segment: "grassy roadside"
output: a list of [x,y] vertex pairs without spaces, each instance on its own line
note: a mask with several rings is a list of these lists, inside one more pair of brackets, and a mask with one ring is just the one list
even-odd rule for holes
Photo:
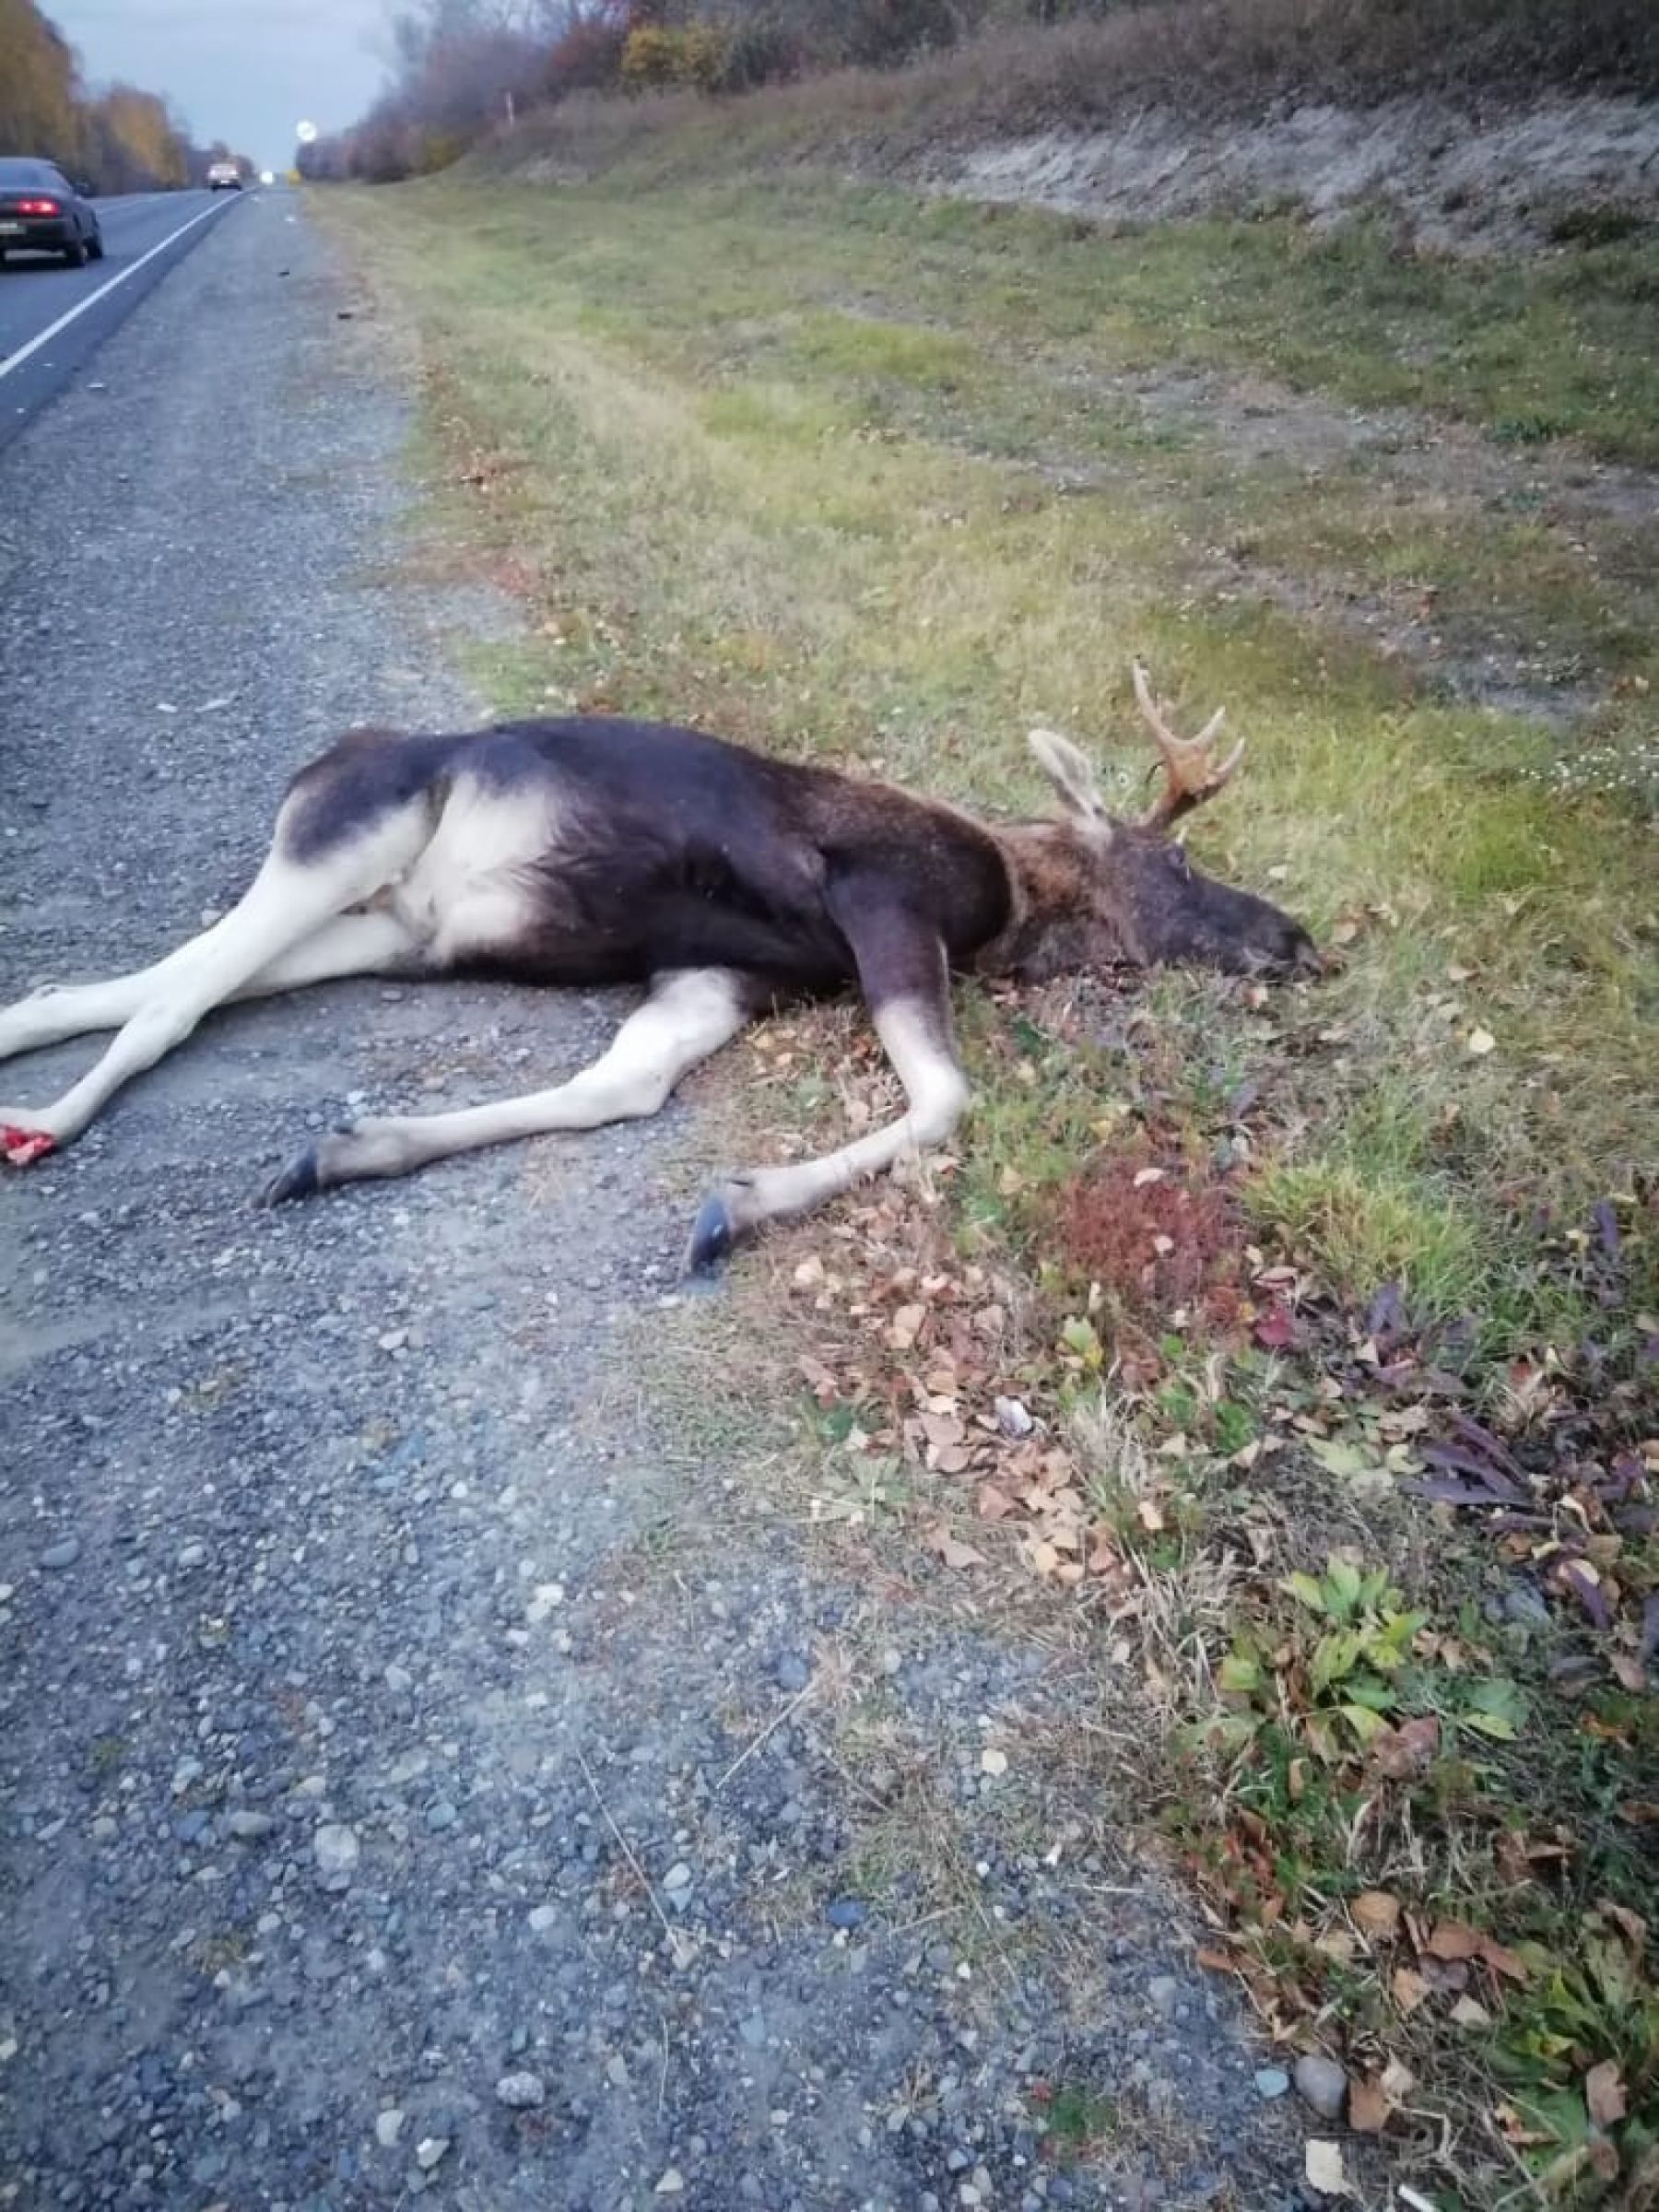
[[[1379,237],[1312,241],[1293,224],[1205,225],[1112,241],[1060,221],[816,185],[649,187],[626,176],[574,193],[440,183],[317,203],[419,332],[434,500],[418,559],[493,571],[525,601],[526,641],[471,658],[501,705],[657,710],[998,807],[1037,801],[1021,734],[1043,721],[1102,746],[1130,804],[1142,772],[1123,671],[1135,650],[1189,710],[1223,699],[1253,744],[1244,782],[1194,835],[1216,869],[1275,890],[1338,955],[1317,991],[1275,995],[1194,979],[962,1000],[977,1109],[954,1161],[771,1244],[750,1277],[797,1316],[779,1365],[806,1361],[802,1483],[830,1518],[870,1513],[953,1572],[1049,1597],[1144,1676],[1140,1794],[1202,1888],[1218,1970],[1238,1972],[1277,2034],[1343,2054],[1353,2128],[1389,2134],[1432,2199],[1474,2206],[1519,2188],[1653,2201],[1658,2025],[1641,1924],[1656,1748],[1644,1677],[1654,1421],[1640,1363],[1655,1329],[1651,1147],[1654,563],[1652,527],[1599,489],[1583,452],[1649,459],[1659,403],[1641,326],[1653,248],[1627,239],[1530,271],[1396,264]],[[759,1149],[808,1141],[877,1102],[884,1078],[851,1023],[829,1014],[781,1024],[743,1048]],[[1350,407],[1436,409],[1485,436],[1350,438]],[[1502,648],[1506,708],[1458,700],[1456,672]]]

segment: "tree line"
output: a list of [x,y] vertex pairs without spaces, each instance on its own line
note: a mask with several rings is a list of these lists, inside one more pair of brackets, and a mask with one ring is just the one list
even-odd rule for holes
[[486,133],[526,112],[582,91],[645,92],[686,88],[710,93],[742,91],[843,65],[893,66],[949,47],[994,19],[1051,22],[1068,17],[1106,13],[1124,0],[416,0],[393,21],[393,80],[371,112],[349,129],[297,149],[296,165],[308,179],[389,182],[446,167]]
[[105,194],[201,182],[212,160],[240,159],[219,143],[202,147],[192,143],[187,126],[162,95],[121,82],[93,91],[85,85],[77,53],[33,0],[0,0],[0,155],[40,157],[53,161],[71,177]]

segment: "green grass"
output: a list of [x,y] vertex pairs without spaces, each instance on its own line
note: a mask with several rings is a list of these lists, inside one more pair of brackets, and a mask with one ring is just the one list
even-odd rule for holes
[[1324,1278],[1352,1290],[1397,1283],[1413,1314],[1438,1320],[1482,1309],[1492,1255],[1483,1249],[1479,1231],[1451,1197],[1436,1198],[1419,1175],[1409,1170],[1368,1173],[1347,1158],[1269,1166],[1255,1181],[1252,1193],[1253,1214],[1271,1236],[1309,1256]]
[[[429,486],[410,559],[505,581],[524,603],[522,637],[456,651],[502,710],[613,709],[702,722],[782,754],[865,767],[990,809],[1042,803],[1023,733],[1045,723],[1092,745],[1124,810],[1139,805],[1149,755],[1135,728],[1125,663],[1139,652],[1186,719],[1224,700],[1251,752],[1238,787],[1194,825],[1194,854],[1302,914],[1334,959],[1313,989],[1254,994],[1202,976],[1151,977],[1130,1002],[1063,992],[1006,1002],[965,986],[958,1009],[976,1099],[943,1217],[959,1254],[1018,1277],[1031,1393],[1096,1388],[1124,1346],[1161,1371],[1133,1413],[1149,1469],[1198,1471],[1145,1554],[1146,1591],[1168,1590],[1170,1713],[1200,1718],[1251,1545],[1273,1559],[1305,1529],[1365,1550],[1449,1632],[1484,1571],[1414,1505],[1389,1513],[1341,1470],[1381,1468],[1397,1440],[1344,1381],[1356,1319],[1388,1283],[1460,1370],[1471,1411],[1501,1409],[1528,1375],[1577,1376],[1583,1338],[1599,1347],[1583,1402],[1630,1426],[1631,1347],[1658,1295],[1642,1238],[1655,1055],[1652,846],[1659,560],[1641,516],[1571,503],[1584,453],[1655,458],[1651,243],[1625,236],[1532,265],[1394,264],[1371,232],[1314,240],[1292,221],[1190,225],[1114,240],[1056,220],[818,183],[658,182],[672,148],[582,190],[434,183],[321,201],[419,337],[425,381],[418,465]],[[1317,1284],[1330,1368],[1206,1341],[1205,1314],[1116,1335],[1053,1247],[1077,1173],[1139,1146],[1224,1169],[1246,1236]],[[1428,1858],[1409,1875],[1438,1910],[1513,1917],[1487,1867],[1504,1823],[1583,1830],[1587,1880],[1635,1894],[1603,1812],[1608,1757],[1538,1668],[1535,1735],[1521,1761],[1448,1759]],[[1283,1786],[1255,1807],[1277,1830],[1288,1886],[1324,1913],[1353,1886],[1337,1847],[1365,1793],[1334,1756],[1311,1790],[1291,1775],[1300,1722],[1282,1699]],[[1380,629],[1422,602],[1460,654],[1503,650],[1518,672],[1500,706],[1460,703]],[[1306,1436],[1314,1490],[1260,1521],[1232,1458],[1263,1438]],[[807,1443],[880,1478],[883,1541],[933,1508],[908,1465],[845,1459],[831,1408]],[[768,1092],[767,1113],[821,1130],[841,1126],[829,1028],[810,1081]],[[1197,1858],[1225,1838],[1238,1779],[1193,1794],[1181,1832]],[[1589,2018],[1574,2049],[1610,2048],[1606,1989],[1548,1997],[1539,2017]],[[1108,1523],[1135,1538],[1146,1500],[1102,1465],[1087,1484]],[[1562,2053],[1499,2041],[1541,2095],[1579,2095]],[[1268,1591],[1261,1663],[1297,1682],[1296,1620]],[[1571,1953],[1590,1896],[1572,1894],[1524,1924]],[[1386,436],[1344,437],[1344,409],[1380,404],[1422,410]],[[1584,1225],[1603,1200],[1618,1221],[1622,1275],[1613,1290]],[[1371,2034],[1375,1989],[1359,1976],[1319,2018]],[[1455,1718],[1457,1668],[1412,1690]],[[1653,1569],[1632,1550],[1617,1571],[1639,1593]]]
[[[1145,377],[1237,368],[1308,385],[1327,404],[1401,400],[1498,422],[1542,407],[1606,450],[1632,451],[1659,418],[1659,370],[1645,341],[1640,241],[1622,240],[1544,264],[1396,265],[1369,230],[1313,240],[1291,223],[1182,225],[1114,241],[1045,217],[801,182],[629,190],[626,176],[559,192],[437,182],[351,201],[352,222],[425,333],[437,418],[488,463],[488,487],[448,493],[441,526],[494,542],[531,601],[526,640],[471,655],[485,688],[514,708],[580,700],[707,718],[778,749],[875,765],[948,796],[1028,807],[1041,796],[1021,734],[1041,720],[1100,745],[1127,804],[1146,761],[1127,708],[1124,661],[1137,650],[1190,712],[1224,699],[1253,750],[1239,793],[1198,825],[1196,845],[1219,869],[1274,888],[1321,931],[1358,931],[1318,1010],[1330,1044],[1304,1132],[1263,1194],[1264,1217],[1307,1236],[1356,1294],[1381,1264],[1406,1265],[1431,1300],[1487,1298],[1517,1197],[1569,1214],[1624,1182],[1641,1152],[1653,903],[1640,813],[1653,759],[1657,563],[1631,520],[1493,508],[1493,460],[1391,475],[1385,450],[1300,460],[1293,434],[1230,451],[1229,416],[1143,404]],[[1447,703],[1341,616],[1358,593],[1385,603],[1427,595],[1476,654],[1495,635],[1573,679],[1577,712],[1551,722]],[[1441,1141],[1371,1182],[1348,1121],[1387,1070]],[[1221,1015],[1235,1060],[1254,1065],[1258,1024]],[[1465,1049],[1477,1029],[1497,1040],[1486,1061]]]

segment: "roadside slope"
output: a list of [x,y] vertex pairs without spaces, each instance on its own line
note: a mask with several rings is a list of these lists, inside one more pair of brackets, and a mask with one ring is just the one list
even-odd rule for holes
[[[1320,236],[1297,218],[1161,225],[1117,238],[1080,222],[736,164],[722,177],[703,112],[585,185],[434,182],[317,201],[420,342],[429,435],[451,461],[431,572],[496,574],[524,606],[524,633],[467,661],[502,703],[657,711],[1011,812],[1040,802],[1022,733],[1040,723],[1096,745],[1124,810],[1137,811],[1147,769],[1124,665],[1137,651],[1194,725],[1222,700],[1251,747],[1246,774],[1194,828],[1194,851],[1308,917],[1333,957],[1317,986],[1280,992],[1183,975],[958,994],[975,1109],[947,1159],[771,1238],[739,1266],[702,1358],[741,1405],[788,1407],[782,1447],[709,1429],[762,1547],[812,1538],[860,1583],[877,1641],[913,1619],[918,1590],[1023,1644],[1037,1626],[1099,1695],[1032,1729],[1101,1853],[1125,1821],[1171,1839],[1204,1896],[1206,1963],[1241,1983],[1286,2051],[1338,2065],[1351,2172],[1378,2132],[1420,2194],[1485,2206],[1513,2191],[1515,2159],[1603,2192],[1645,2172],[1658,1999],[1644,1950],[1653,1835],[1640,1775],[1653,1754],[1651,1394],[1653,708],[1652,243],[1633,235],[1535,259],[1399,257],[1373,229]],[[757,1154],[830,1144],[892,1106],[865,1025],[843,1008],[767,1025],[733,1050],[742,1094],[712,1080]],[[951,1825],[866,1806],[860,1899],[949,1863]],[[1118,2127],[1094,2086],[1055,2103],[1100,2171],[1141,2126]],[[870,1757],[868,1716],[845,1725],[850,1772]]]

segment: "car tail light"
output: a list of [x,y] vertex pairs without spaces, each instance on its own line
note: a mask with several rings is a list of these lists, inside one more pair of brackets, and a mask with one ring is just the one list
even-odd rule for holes
[[58,216],[62,211],[60,205],[54,198],[23,198],[17,203],[18,213],[22,215],[43,216]]

